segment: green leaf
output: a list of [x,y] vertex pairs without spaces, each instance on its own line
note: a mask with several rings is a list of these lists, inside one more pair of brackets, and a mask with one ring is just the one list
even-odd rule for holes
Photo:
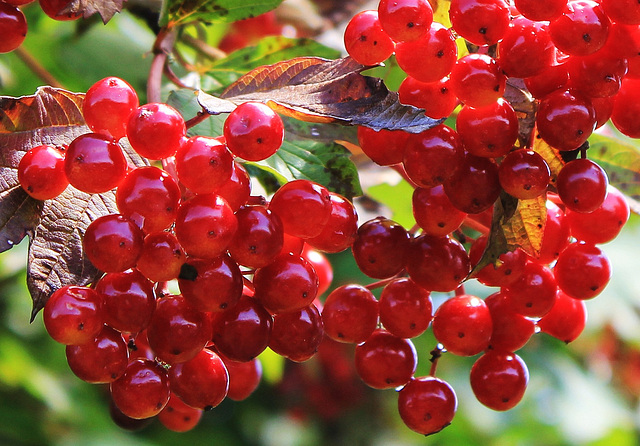
[[164,26],[168,25],[173,26],[194,21],[198,21],[224,23],[228,23],[257,16],[273,9],[279,5],[282,0],[196,0],[188,1],[166,0],[163,9],[160,19],[160,25]]
[[254,46],[247,47],[234,52],[227,57],[213,63],[207,74],[225,86],[229,85],[251,70],[264,65],[269,65],[284,60],[302,56],[315,56],[330,59],[338,58],[340,53],[310,39],[293,39],[280,36],[270,36],[262,39]]
[[412,202],[413,188],[407,181],[401,181],[396,184],[382,183],[367,189],[367,195],[390,209],[392,213],[391,218],[396,222],[400,224],[407,229],[411,228],[415,225],[415,221],[412,210]]

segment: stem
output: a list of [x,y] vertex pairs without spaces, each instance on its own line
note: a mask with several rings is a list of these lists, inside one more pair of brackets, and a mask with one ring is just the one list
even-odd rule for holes
[[430,368],[429,375],[433,377],[437,376],[436,375],[437,366],[439,358],[441,357],[444,350],[442,345],[441,344],[437,344],[435,348],[430,352],[431,356],[430,361],[432,363]]
[[489,232],[489,228],[483,224],[479,222],[469,215],[465,219],[463,223],[463,225],[469,228],[477,231],[483,234],[488,234]]
[[394,276],[393,277],[377,281],[369,284],[364,287],[371,291],[375,289],[381,288],[385,286],[394,280],[398,278],[403,276],[404,271],[401,271],[401,272]]
[[24,46],[20,46],[14,50],[14,54],[37,76],[45,83],[50,86],[57,88],[64,88],[63,84],[56,79],[39,61],[30,54]]
[[465,294],[465,289],[463,284],[461,284],[455,291],[455,295],[457,296],[461,296]]
[[185,122],[186,128],[189,129],[193,127],[207,119],[210,115],[207,112],[203,111],[199,111],[197,115],[194,117],[190,119]]
[[204,55],[215,60],[218,60],[226,57],[226,53],[219,49],[209,45],[202,40],[187,34],[183,34],[181,37],[181,41],[194,49]]
[[166,282],[158,282],[156,286],[156,296],[161,297],[167,296],[167,295],[171,294],[169,289],[168,282],[164,281]]
[[192,88],[182,82],[173,71],[169,65],[165,63],[163,70],[164,70],[164,74],[172,83],[181,88]]
[[175,32],[166,28],[162,28],[158,34],[154,43],[153,50],[154,56],[149,73],[147,84],[147,102],[161,102],[161,96],[162,76],[168,55],[172,50],[175,39]]

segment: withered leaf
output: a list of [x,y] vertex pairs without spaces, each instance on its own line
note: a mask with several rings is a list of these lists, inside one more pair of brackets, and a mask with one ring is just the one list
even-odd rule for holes
[[58,13],[61,15],[76,14],[80,13],[85,18],[87,18],[97,13],[98,13],[105,24],[117,13],[121,11],[126,0],[72,0]]
[[[399,102],[397,93],[389,91],[380,79],[361,75],[366,68],[349,57],[335,60],[330,60],[314,57],[300,57],[254,69],[229,86],[220,97],[236,104],[249,101],[260,101],[266,103],[277,111],[303,121],[324,123],[333,122],[348,125],[363,125],[377,130],[384,129],[396,130],[401,129],[414,134],[433,127],[443,122],[426,116],[423,110],[412,106],[404,105]],[[219,113],[220,100],[204,93],[199,95],[199,102],[210,115]]]
[[558,150],[552,147],[544,141],[535,130],[535,136],[533,140],[532,150],[538,153],[546,162],[550,170],[550,185],[555,186],[558,173],[563,166],[564,162]]
[[[62,286],[72,284],[84,285],[94,280],[99,273],[84,257],[81,238],[90,222],[103,215],[117,211],[114,191],[101,194],[87,194],[76,190],[70,186],[59,197],[44,202],[32,199],[21,188],[17,179],[17,167],[22,156],[33,147],[43,144],[58,146],[67,145],[78,136],[90,132],[82,116],[82,101],[85,95],[43,86],[32,96],[18,98],[0,97],[0,228],[0,250],[4,251],[23,239],[25,233],[30,239],[27,272],[27,284],[33,300],[32,319],[43,306],[51,292]],[[122,140],[121,144],[131,164],[138,166],[146,163]]]
[[514,79],[510,78],[507,82],[504,97],[510,104],[516,113],[519,125],[519,130],[517,143],[518,147],[530,147],[532,144],[532,138],[534,131],[537,107],[537,102],[526,89],[521,79]]

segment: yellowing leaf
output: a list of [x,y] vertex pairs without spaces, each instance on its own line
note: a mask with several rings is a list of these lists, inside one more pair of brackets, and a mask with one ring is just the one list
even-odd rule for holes
[[565,163],[562,159],[558,150],[552,147],[543,140],[537,132],[535,132],[535,136],[533,142],[532,149],[543,157],[549,167],[551,175],[549,183],[555,186],[558,173]]

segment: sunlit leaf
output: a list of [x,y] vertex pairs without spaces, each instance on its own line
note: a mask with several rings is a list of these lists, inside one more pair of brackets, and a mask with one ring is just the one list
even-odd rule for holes
[[163,26],[167,24],[172,25],[194,21],[228,23],[256,16],[269,11],[273,9],[283,1],[281,0],[197,0],[189,1],[167,0],[165,3],[160,23]]
[[552,147],[543,140],[536,131],[533,142],[532,149],[536,152],[541,155],[549,167],[551,176],[550,177],[550,184],[555,186],[558,174],[565,162],[562,159],[558,150]]

